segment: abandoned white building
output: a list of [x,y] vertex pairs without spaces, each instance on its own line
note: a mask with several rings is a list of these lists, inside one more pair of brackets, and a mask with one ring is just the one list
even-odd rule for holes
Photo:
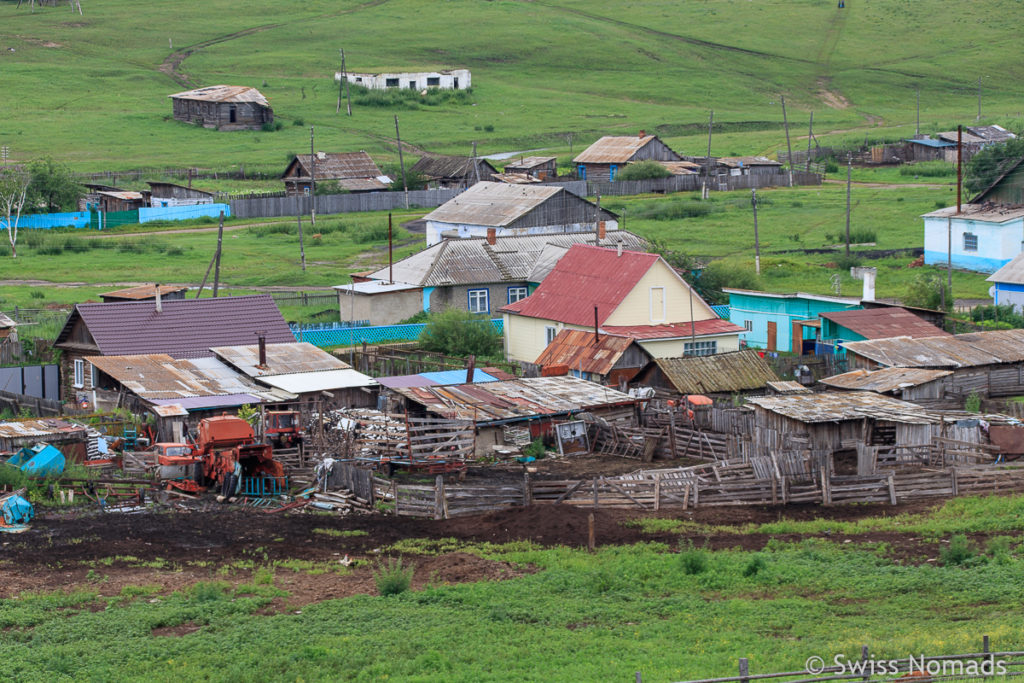
[[[369,89],[378,90],[393,88],[401,88],[417,90],[432,88],[459,90],[469,89],[471,85],[471,72],[467,69],[445,70],[421,72],[380,73],[347,73],[347,79],[350,83],[362,86]],[[335,75],[335,81],[341,81],[343,75],[339,71]]]

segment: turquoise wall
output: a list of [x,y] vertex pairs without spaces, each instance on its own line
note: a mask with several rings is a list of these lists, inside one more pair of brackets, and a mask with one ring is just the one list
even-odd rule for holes
[[[742,327],[752,328],[739,336],[740,340],[746,342],[747,346],[755,348],[767,348],[769,321],[776,324],[776,347],[778,351],[793,352],[792,322],[800,320],[812,320],[818,318],[821,313],[862,308],[859,306],[801,297],[797,295],[783,297],[761,296],[755,293],[743,294],[730,293],[730,321]],[[804,329],[808,339],[812,339],[811,331]]]

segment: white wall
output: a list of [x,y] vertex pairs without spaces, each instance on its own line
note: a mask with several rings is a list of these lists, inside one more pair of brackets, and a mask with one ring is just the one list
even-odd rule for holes
[[[416,90],[422,90],[431,87],[437,87],[441,89],[456,89],[463,90],[471,87],[471,72],[465,68],[442,72],[410,72],[371,74],[367,73],[347,73],[348,82],[372,89],[385,89],[389,87],[410,88],[410,83],[414,81]],[[428,78],[439,78],[439,85],[433,86],[427,86]],[[387,86],[388,79],[398,79],[398,85]],[[335,75],[335,81],[341,81],[342,74],[338,71]]]

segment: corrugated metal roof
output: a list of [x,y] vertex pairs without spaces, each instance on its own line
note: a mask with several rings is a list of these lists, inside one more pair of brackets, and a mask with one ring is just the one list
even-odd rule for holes
[[350,369],[350,365],[329,353],[307,342],[266,344],[266,368],[259,367],[259,344],[210,348],[212,352],[224,361],[250,377]]
[[767,381],[766,386],[777,393],[782,394],[803,394],[812,393],[809,388],[793,380]]
[[226,395],[190,397],[175,399],[154,399],[149,402],[157,406],[175,406],[186,410],[198,410],[234,407],[262,402],[260,398],[251,394],[228,394]]
[[497,172],[496,168],[483,158],[476,158],[477,170],[474,170],[474,161],[472,157],[432,155],[426,155],[417,161],[412,167],[412,171],[432,179],[447,179],[476,178],[477,172],[481,181],[489,180],[491,175]]
[[744,328],[729,321],[718,318],[713,318],[694,322],[653,325],[621,326],[603,326],[601,329],[609,333],[628,337],[639,340],[670,339],[686,338],[693,336],[699,337],[726,334],[737,334],[743,332]]
[[458,224],[464,224],[497,227],[507,226],[557,195],[566,191],[561,187],[554,185],[542,185],[530,186],[481,181],[426,215],[422,220]]
[[[986,142],[985,138],[973,134],[965,130],[960,133],[960,139],[964,145],[975,144],[980,144]],[[958,131],[952,131],[940,132],[936,134],[938,138],[952,142],[957,144],[958,138]]]
[[376,380],[364,374],[352,369],[338,369],[315,372],[304,372],[292,374],[281,374],[259,377],[257,381],[272,387],[295,394],[301,394],[313,392],[362,387],[374,387],[378,384]]
[[[109,297],[134,300],[154,299],[156,295],[156,290],[157,286],[154,284],[147,284],[99,294],[100,297]],[[187,290],[189,287],[170,285],[159,285],[160,292],[162,296]]]
[[596,343],[594,332],[566,329],[559,332],[534,362],[539,366],[566,364],[570,369],[604,376],[610,373],[613,367],[634,341],[627,337],[614,336],[609,334],[600,334]]
[[851,352],[885,366],[896,367],[940,368],[954,368],[1006,363],[1016,363],[1024,361],[1024,329],[978,332],[958,335],[915,339],[905,337],[844,343],[844,347]]
[[265,334],[267,344],[295,342],[295,338],[271,297],[260,295],[162,301],[162,312],[157,312],[153,301],[138,301],[77,304],[54,344],[59,347],[63,344],[74,345],[68,338],[75,321],[81,317],[103,356],[167,354],[175,358],[213,356],[209,348],[253,343],[259,333]]
[[623,250],[620,255],[617,250],[578,244],[572,246],[534,293],[526,298],[499,310],[529,317],[552,320],[575,325],[592,325],[594,321],[594,305],[598,307],[598,325],[603,324],[641,279],[659,259],[659,255]]
[[722,291],[726,293],[747,296],[778,299],[804,299],[844,304],[853,306],[860,305],[861,301],[859,298],[847,297],[838,297],[834,296],[813,294],[804,292],[797,292],[783,293],[741,289],[737,288],[723,288]]
[[951,142],[944,140],[938,140],[927,138],[923,139],[907,139],[906,142],[917,144],[928,147],[937,148],[956,147],[956,143]]
[[[383,175],[380,169],[365,151],[345,153],[330,153],[318,152],[316,156],[316,180],[373,179]],[[308,180],[312,170],[312,155],[308,154],[296,155],[282,177],[288,179],[303,179]],[[304,175],[298,176],[291,173],[297,166],[304,171]],[[384,186],[378,180],[377,186]],[[376,189],[374,188],[358,188],[362,189]]]
[[268,101],[256,88],[245,86],[214,85],[188,91],[179,92],[168,96],[169,98],[217,102],[253,103],[269,107]]
[[867,418],[909,424],[937,424],[941,419],[926,412],[923,407],[872,392],[845,392],[839,393],[827,392],[821,393],[747,398],[747,402],[767,410],[804,423],[842,422]]
[[[419,286],[438,286],[506,282],[538,282],[544,278],[533,279],[542,260],[546,257],[551,261],[544,274],[550,271],[557,259],[550,255],[556,254],[559,259],[572,244],[592,243],[596,240],[595,233],[560,233],[499,237],[493,247],[483,238],[448,239],[395,263],[391,269],[396,281]],[[625,248],[646,249],[647,241],[627,231],[609,231],[601,244],[614,246],[621,241]],[[382,281],[389,279],[389,268],[383,268],[367,276],[374,280]]]
[[87,427],[58,419],[32,419],[18,421],[0,422],[0,438],[5,439],[32,438],[43,438],[55,435],[66,435],[78,432],[85,433]]
[[151,406],[150,410],[159,417],[165,418],[170,417],[183,417],[188,415],[188,411],[181,405],[175,402],[164,405],[163,404]]
[[533,156],[529,156],[516,161],[512,161],[506,164],[505,168],[506,172],[510,169],[532,169],[541,166],[547,165],[557,160],[557,157]]
[[386,280],[375,280],[364,282],[359,282],[351,284],[334,286],[333,289],[341,291],[346,296],[353,291],[357,294],[371,296],[377,294],[388,293],[398,291],[409,291],[423,289],[418,285],[414,285],[396,281],[390,282]]
[[1024,252],[1022,252],[986,279],[988,281],[997,283],[1014,284],[1024,284]]
[[727,393],[763,389],[767,382],[775,381],[779,379],[760,355],[753,349],[735,352],[711,355],[676,358],[658,358],[653,360],[679,393],[685,394]]
[[886,393],[909,387],[918,386],[952,374],[952,371],[915,368],[886,368],[872,371],[860,369],[836,375],[818,380],[823,384],[836,388],[851,390],[873,391],[879,393]]
[[95,194],[123,200],[136,200],[140,201],[144,198],[141,192],[133,191],[108,191],[102,190],[95,193]]
[[504,173],[492,174],[493,180],[508,184],[534,184],[543,182],[540,179],[525,173],[520,173],[506,172]]
[[495,382],[482,385],[460,385],[444,387],[399,388],[394,391],[417,403],[425,406],[428,411],[453,419],[474,420],[478,423],[527,420],[533,417],[581,412],[588,409],[623,404],[632,404],[636,401],[626,394],[577,378],[565,376],[532,378]]
[[886,307],[884,308],[864,309],[821,313],[820,317],[827,319],[860,335],[867,339],[881,339],[902,336],[916,338],[952,335],[904,309],[896,307]]
[[627,163],[638,151],[658,137],[653,135],[635,136],[603,136],[572,160],[576,163]]
[[775,161],[763,156],[741,156],[737,157],[719,157],[716,164],[731,168],[735,168],[757,166],[782,166],[781,162]]
[[[434,381],[439,385],[448,385],[461,384],[466,382],[467,374],[467,370],[446,370],[448,371],[421,372],[421,376]],[[498,381],[498,379],[479,369],[474,369],[473,381],[474,384]]]
[[1004,223],[1024,216],[1024,206],[1015,206],[987,203],[980,204],[962,204],[960,213],[958,214],[955,206],[940,209],[922,215],[922,217],[933,217],[944,218],[949,217],[997,223]]
[[[341,189],[353,192],[368,191],[377,191],[386,190],[390,187],[389,183],[384,182],[381,178],[386,178],[386,176],[371,178],[358,178],[340,179],[336,181],[338,185]],[[318,183],[319,181],[319,170],[318,172]]]

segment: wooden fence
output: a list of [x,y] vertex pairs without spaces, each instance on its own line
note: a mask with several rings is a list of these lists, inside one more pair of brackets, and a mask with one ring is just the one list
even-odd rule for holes
[[[342,213],[404,209],[406,205],[405,192],[369,192],[363,193],[332,195],[319,195],[315,197],[315,206],[317,215],[338,214]],[[313,198],[306,196],[284,196],[234,200],[230,202],[233,218],[274,217],[309,215]],[[414,190],[408,193],[408,206],[413,207],[436,207],[457,196],[462,191],[458,189]]]
[[[634,195],[651,193],[664,194],[691,191],[700,191],[704,184],[704,177],[696,174],[657,179],[607,182],[587,182],[587,196],[594,196],[598,194],[603,196]],[[721,180],[717,177],[712,178],[709,184],[710,189],[728,191],[766,187],[787,186],[789,182],[788,172],[774,174],[758,174],[739,176],[723,176]],[[822,175],[801,171],[793,171],[793,185],[821,185]]]

